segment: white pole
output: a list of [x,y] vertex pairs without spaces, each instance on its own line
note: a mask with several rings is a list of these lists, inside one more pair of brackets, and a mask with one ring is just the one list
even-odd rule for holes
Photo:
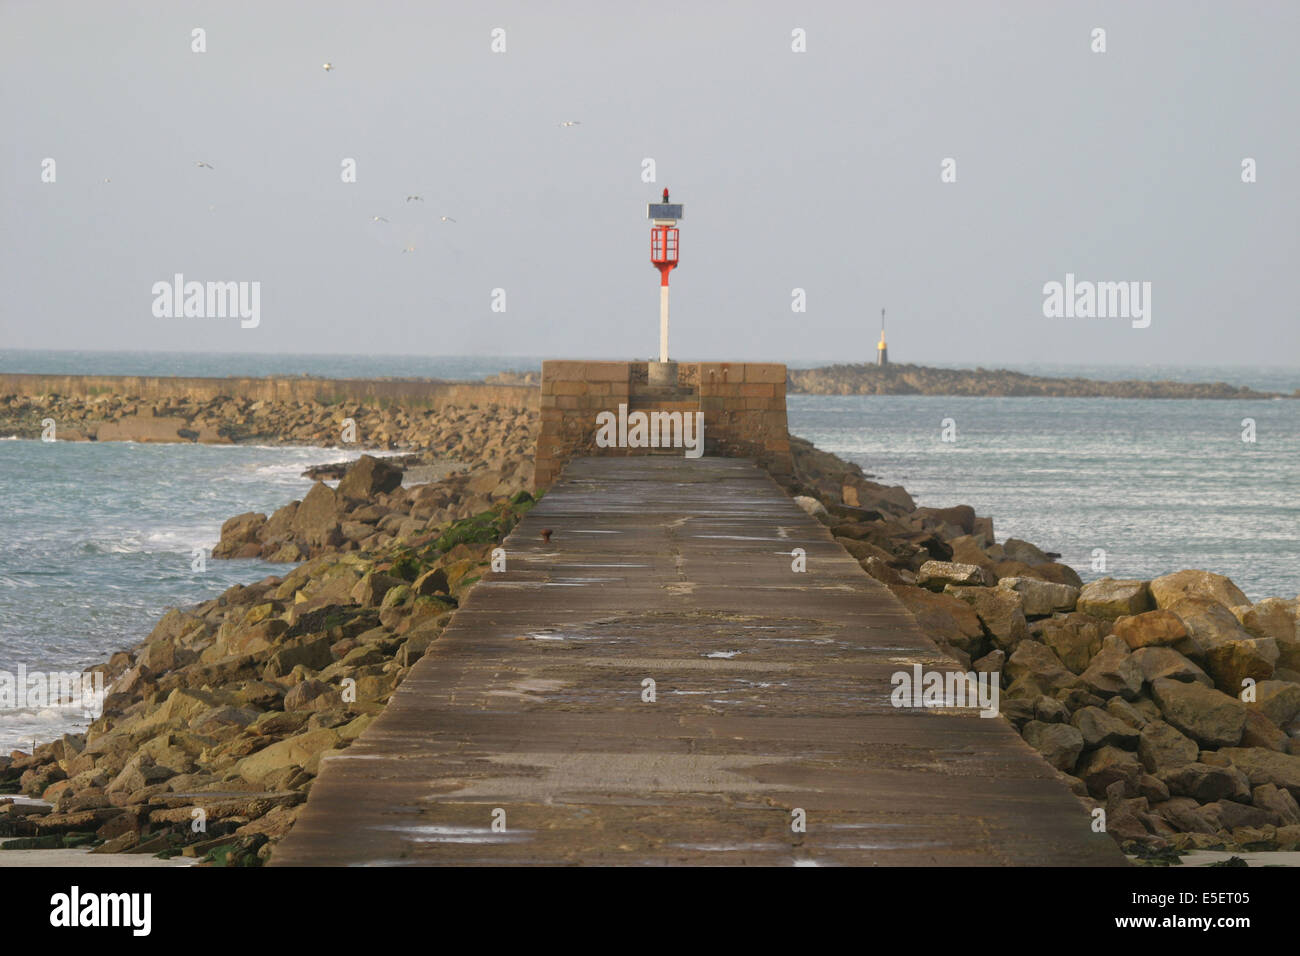
[[660,314],[661,318],[660,341],[660,363],[668,363],[669,305],[669,287],[665,283],[661,288]]

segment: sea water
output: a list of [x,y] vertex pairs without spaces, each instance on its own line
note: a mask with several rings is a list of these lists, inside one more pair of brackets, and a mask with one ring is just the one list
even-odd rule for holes
[[[359,452],[314,448],[0,440],[0,670],[15,674],[20,664],[30,672],[80,671],[134,645],[146,637],[167,607],[191,605],[214,597],[232,585],[287,572],[288,566],[248,560],[214,560],[209,556],[226,518],[248,511],[270,512],[309,491],[312,482],[299,475],[309,465],[357,457]],[[26,708],[0,711],[0,754],[86,726],[84,717],[57,708]]]
[[787,399],[790,432],[859,465],[883,484],[903,484],[921,506],[972,505],[978,514],[992,516],[997,540],[1016,537],[1057,553],[1087,581],[1101,577],[1148,578],[1184,568],[1200,568],[1228,575],[1253,601],[1268,596],[1295,597],[1300,590],[1300,400],[1166,400],[901,396],[793,396]]

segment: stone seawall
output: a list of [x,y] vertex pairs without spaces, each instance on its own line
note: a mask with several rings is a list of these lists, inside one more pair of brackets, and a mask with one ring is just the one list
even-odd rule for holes
[[630,442],[625,446],[603,447],[596,440],[598,415],[607,411],[613,416],[621,406],[625,412],[702,417],[704,453],[712,456],[751,458],[778,478],[793,475],[785,399],[786,366],[778,363],[675,362],[676,379],[670,384],[650,384],[648,362],[547,360],[543,364],[540,401],[541,427],[536,460],[536,487],[543,490],[553,482],[570,458],[595,455],[682,454],[667,447],[642,447]]
[[534,386],[405,379],[331,379],[308,377],[225,378],[146,376],[100,376],[0,373],[0,395],[14,394],[28,396],[54,395],[77,398],[91,398],[103,395],[129,396],[149,401],[172,399],[207,401],[223,397],[272,402],[302,401],[329,404],[344,402],[423,408],[457,407],[498,405],[505,408],[534,410],[539,407],[540,390]]

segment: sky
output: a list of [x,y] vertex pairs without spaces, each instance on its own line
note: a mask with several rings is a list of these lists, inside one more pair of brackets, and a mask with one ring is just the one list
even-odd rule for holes
[[[873,361],[882,307],[893,361],[1006,365],[1030,363],[1295,365],[1300,354],[1296,263],[1300,256],[1299,4],[1292,2],[849,2],[481,3],[0,1],[0,348],[647,358],[658,353],[659,298],[645,208],[666,186],[683,205],[680,266],[672,275],[672,357],[686,360]],[[1075,281],[1150,283],[1148,326],[1123,317],[1045,317],[1045,283]],[[229,317],[157,316],[154,285],[184,280],[261,283],[257,326]],[[1245,159],[1254,160],[1255,182],[1242,182]]]

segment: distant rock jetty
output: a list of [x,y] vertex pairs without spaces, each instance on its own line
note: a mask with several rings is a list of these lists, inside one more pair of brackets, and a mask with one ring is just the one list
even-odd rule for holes
[[1170,381],[1102,381],[1080,378],[1047,378],[1006,370],[936,368],[906,364],[877,365],[855,364],[788,370],[787,393],[830,395],[943,395],[1005,397],[1100,397],[1150,399],[1269,399],[1277,397],[1300,397],[1300,389],[1290,396],[1221,383],[1190,383]]

